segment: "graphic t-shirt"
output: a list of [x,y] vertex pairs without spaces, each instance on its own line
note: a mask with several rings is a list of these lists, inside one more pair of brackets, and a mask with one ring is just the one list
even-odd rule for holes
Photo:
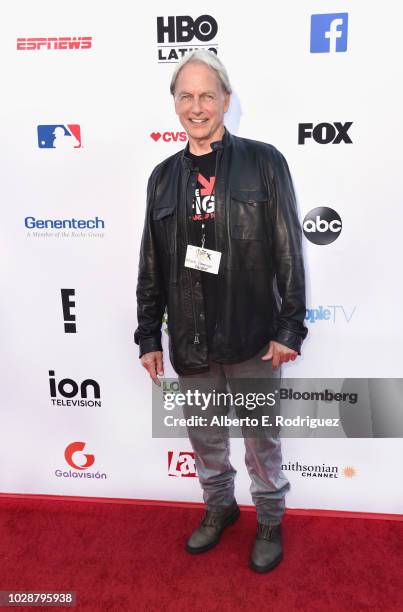
[[[191,203],[191,218],[190,227],[191,244],[198,246],[202,246],[202,234],[205,236],[204,248],[215,250],[215,228],[214,224],[215,212],[215,181],[216,151],[212,151],[203,155],[195,155],[189,152],[188,155],[193,161],[193,166],[198,168],[196,188]],[[209,272],[201,272],[202,284],[206,317],[207,342],[210,348],[216,322],[217,312],[217,275]]]

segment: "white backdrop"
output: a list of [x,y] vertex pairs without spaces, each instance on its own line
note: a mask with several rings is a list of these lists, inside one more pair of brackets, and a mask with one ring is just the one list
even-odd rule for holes
[[[151,438],[151,384],[140,364],[133,334],[137,322],[135,293],[147,178],[156,164],[185,145],[168,89],[173,63],[165,60],[175,51],[204,45],[215,48],[228,69],[235,94],[225,123],[234,133],[274,144],[287,157],[298,196],[301,221],[314,207],[329,206],[341,216],[343,227],[337,241],[321,246],[304,239],[308,285],[307,297],[309,334],[300,359],[283,370],[286,377],[402,377],[400,350],[403,338],[401,264],[402,191],[401,150],[401,84],[395,69],[401,53],[400,28],[403,12],[397,5],[371,7],[363,0],[340,2],[299,1],[231,3],[154,2],[141,7],[127,0],[51,2],[51,0],[8,2],[1,22],[2,96],[1,203],[1,323],[2,395],[0,492],[200,501],[201,492],[193,471],[187,439],[164,440]],[[283,440],[284,465],[327,466],[333,478],[308,477],[300,469],[286,470],[292,486],[287,506],[403,514],[402,439],[310,439]],[[326,52],[311,52],[311,15],[348,13],[347,51]],[[213,40],[180,42],[178,29],[171,40],[157,38],[157,18],[189,16],[206,31],[214,21],[218,29]],[[63,405],[61,392],[51,398],[49,379],[95,380],[101,390],[98,405]],[[347,132],[352,142],[321,144],[310,138],[298,145],[298,124],[353,123]],[[243,440],[233,440],[232,460],[237,469],[237,502],[250,504],[249,481],[243,461]],[[102,219],[99,229],[26,227],[27,216],[37,220]],[[65,331],[61,289],[73,290],[75,333]],[[54,145],[50,126],[61,126],[61,138]],[[328,318],[312,322],[313,313],[322,307]],[[61,41],[62,37],[90,37],[88,42]],[[325,36],[315,22],[313,44]],[[64,454],[73,442],[82,442],[81,450]],[[166,376],[174,375],[165,352]],[[346,17],[338,28],[346,32]]]

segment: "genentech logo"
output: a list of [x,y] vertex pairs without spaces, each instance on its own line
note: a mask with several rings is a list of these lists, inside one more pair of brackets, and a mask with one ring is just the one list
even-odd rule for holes
[[339,478],[339,474],[347,478],[353,478],[357,473],[356,469],[352,466],[348,466],[341,468],[338,466],[322,464],[310,465],[305,465],[301,464],[297,461],[293,463],[290,461],[287,463],[282,465],[282,470],[288,472],[290,471],[299,473],[300,476],[306,478],[330,478],[332,479]]
[[98,217],[85,219],[81,218],[38,218],[34,216],[29,216],[24,218],[24,225],[26,229],[26,236],[30,238],[44,238],[49,239],[53,238],[70,240],[80,238],[102,238],[106,235],[104,231],[96,231],[105,229],[105,221]]
[[338,144],[343,143],[348,144],[352,144],[352,141],[348,133],[354,122],[350,122],[340,123],[342,122],[327,123],[323,122],[316,125],[312,123],[300,123],[298,126],[298,144],[303,145],[307,139],[312,139],[319,144]]
[[[49,370],[49,382],[51,401],[52,405],[57,406],[84,406],[93,407],[91,406],[101,407],[100,388],[98,382],[92,379],[86,379],[80,384],[70,378],[65,378],[58,381],[56,379],[54,370]],[[88,399],[89,392],[94,399]]]
[[[202,15],[194,19],[188,16],[179,16],[157,17],[157,39],[158,45],[157,50],[159,63],[173,63],[177,62],[188,53],[198,48],[205,48],[217,54],[218,45],[215,39],[218,31],[218,25],[216,20],[210,15]],[[192,46],[188,45],[192,42]]]
[[90,49],[92,46],[92,36],[70,36],[66,37],[21,37],[17,38],[17,51],[29,51],[52,50],[79,50]]
[[335,324],[341,321],[349,324],[356,310],[356,306],[347,309],[344,305],[337,304],[339,305],[329,305],[323,306],[321,305],[316,308],[307,308],[306,310],[305,321],[312,324],[324,321]]
[[87,442],[76,441],[71,443],[65,448],[64,455],[65,460],[71,469],[55,469],[55,476],[59,478],[88,479],[88,478],[97,479],[107,479],[107,473],[93,472],[88,469],[95,463],[95,456],[92,454],[83,452]]
[[196,470],[194,452],[182,451],[168,451],[168,475],[174,477],[196,477]]
[[37,125],[38,147],[42,148],[64,149],[62,150],[81,148],[81,132],[80,125],[76,124],[59,124],[55,125]]
[[84,450],[86,443],[84,442],[78,441],[70,444],[66,447],[64,455],[67,463],[73,468],[81,470],[87,469],[93,465],[95,461],[95,458],[93,454],[85,454],[81,452]]
[[76,315],[71,311],[75,306],[75,301],[72,299],[75,295],[75,289],[61,289],[61,298],[62,304],[64,325],[64,329],[65,333],[77,333],[76,324]]
[[303,231],[306,238],[311,242],[318,245],[327,245],[335,241],[340,235],[342,228],[342,222],[340,217],[336,211],[328,207],[317,207],[308,212],[303,221]]
[[150,137],[157,143],[161,138],[162,141],[167,143],[176,142],[183,142],[187,141],[187,136],[186,132],[177,132],[179,131],[173,132],[168,131],[164,132],[154,132],[150,133]]

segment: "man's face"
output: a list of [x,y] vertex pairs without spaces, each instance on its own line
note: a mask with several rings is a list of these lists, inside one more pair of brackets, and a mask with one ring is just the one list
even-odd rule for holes
[[186,131],[190,140],[213,142],[218,136],[223,125],[224,115],[229,106],[230,95],[224,92],[216,72],[204,63],[188,63],[181,70],[177,78],[174,97],[176,112],[182,125]]

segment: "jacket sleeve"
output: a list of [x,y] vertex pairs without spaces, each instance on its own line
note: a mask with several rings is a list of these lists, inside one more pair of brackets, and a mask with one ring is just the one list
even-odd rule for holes
[[139,345],[139,357],[148,352],[162,350],[161,339],[161,326],[166,304],[162,280],[158,263],[158,258],[153,227],[152,216],[156,179],[156,168],[148,179],[147,191],[146,212],[140,250],[139,267],[136,293],[137,297],[137,312],[138,326],[134,334],[134,342]]
[[281,299],[281,306],[279,314],[277,329],[272,339],[300,353],[301,345],[308,332],[304,322],[306,312],[305,293],[305,276],[302,249],[302,232],[298,217],[294,189],[288,165],[283,155],[275,149],[274,151],[272,183],[272,196],[271,200],[272,212],[272,225],[273,255],[277,284]]

